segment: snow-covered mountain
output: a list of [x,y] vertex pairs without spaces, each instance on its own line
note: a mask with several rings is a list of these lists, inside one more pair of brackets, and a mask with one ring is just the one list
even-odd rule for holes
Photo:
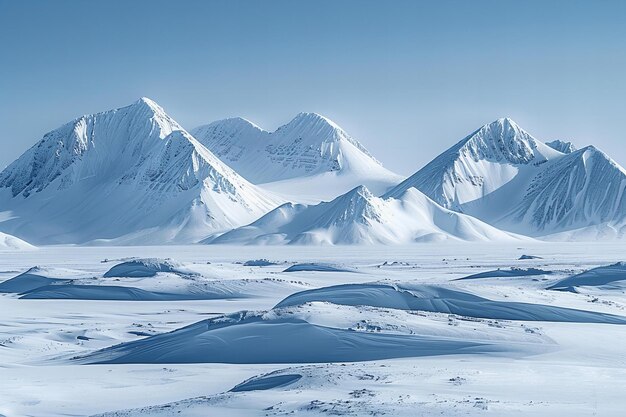
[[520,237],[497,229],[472,217],[443,208],[414,188],[410,188],[399,198],[376,198],[365,186],[360,186],[331,201],[308,206],[300,204],[286,203],[251,224],[223,234],[208,243],[246,244],[399,244],[423,241],[455,240],[480,241],[523,239]]
[[81,117],[47,134],[33,147],[0,173],[0,213],[5,220],[0,225],[0,229],[36,243],[83,243],[97,239],[115,239],[118,243],[189,242],[200,240],[215,231],[227,229],[248,223],[278,205],[281,201],[252,185],[223,163],[188,133],[151,100],[144,97],[128,107]]
[[543,236],[561,233],[580,233],[583,228],[587,237],[620,237],[625,230],[623,225],[626,214],[626,202],[623,190],[626,185],[625,170],[599,150],[589,146],[577,151],[570,143],[555,141],[547,145],[534,138],[509,119],[500,119],[482,127],[440,155],[416,173],[387,193],[388,197],[398,196],[414,186],[445,207],[471,215],[502,229],[533,236]]
[[265,188],[294,197],[300,200],[316,200],[333,198],[359,185],[366,185],[381,194],[401,181],[402,177],[386,169],[355,139],[350,136],[336,124],[327,118],[316,113],[300,113],[292,120],[273,132],[269,132],[242,118],[235,118],[218,121],[192,130],[192,134],[217,156],[252,183],[263,184]]

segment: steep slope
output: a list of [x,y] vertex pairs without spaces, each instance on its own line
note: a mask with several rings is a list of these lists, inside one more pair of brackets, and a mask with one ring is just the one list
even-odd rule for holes
[[224,234],[208,243],[244,244],[399,244],[422,241],[444,240],[448,239],[473,241],[484,240],[514,240],[522,238],[499,230],[469,216],[451,211],[438,205],[416,189],[410,189],[398,199],[390,198],[384,199],[376,197],[365,187],[361,186],[331,201],[309,206],[288,203],[274,210],[251,224]]
[[276,206],[276,199],[267,196],[224,164],[182,128],[151,100],[143,98],[130,106],[79,118],[48,134],[0,174],[0,212],[6,212],[0,229],[39,243],[82,243],[98,239],[116,239],[120,243],[192,242],[204,238],[213,231],[226,229],[249,222]]
[[500,119],[479,129],[440,155],[422,169],[386,194],[391,197],[400,195],[413,186],[445,207],[474,216],[501,229],[532,236],[545,236],[562,233],[559,238],[569,239],[577,229],[579,238],[622,237],[626,204],[624,200],[625,170],[593,146],[576,151],[570,143],[555,141],[547,145],[535,139],[509,119]]
[[400,182],[402,178],[386,169],[355,139],[351,137],[331,120],[314,113],[300,113],[292,121],[273,132],[266,131],[242,118],[227,119],[196,128],[192,132],[204,145],[248,180],[256,184],[261,184],[274,191],[301,198],[303,189],[309,193],[303,199],[318,200],[324,198],[332,198],[358,185],[365,184],[380,194]]
[[387,196],[398,196],[411,187],[417,188],[446,208],[461,210],[462,205],[479,199],[491,193],[509,182],[524,170],[533,169],[549,160],[562,154],[538,141],[508,118],[497,120],[480,128],[437,157],[423,168],[390,191]]
[[516,205],[507,217],[499,223],[511,230],[517,229],[521,232],[519,225],[529,225],[536,234],[545,235],[565,231],[577,231],[582,238],[581,229],[586,229],[587,238],[622,237],[626,229],[624,224],[626,219],[626,197],[623,192],[626,185],[626,171],[605,154],[592,146],[588,146],[554,161],[538,172],[529,185],[520,203]]

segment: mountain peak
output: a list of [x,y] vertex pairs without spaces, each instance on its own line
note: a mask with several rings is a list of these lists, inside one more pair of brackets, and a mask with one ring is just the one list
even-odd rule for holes
[[338,140],[344,138],[348,139],[349,137],[338,125],[328,118],[317,113],[305,112],[301,112],[294,117],[290,122],[285,125],[278,128],[276,132],[285,131],[296,131],[319,138]]
[[356,197],[368,199],[372,197],[373,197],[373,195],[369,189],[364,185],[360,185],[355,187],[351,190],[344,194],[345,197],[354,198]]
[[215,121],[207,125],[201,126],[197,128],[192,131],[193,133],[200,132],[209,131],[218,129],[237,132],[248,130],[252,131],[265,132],[265,130],[249,120],[245,118],[236,116],[237,117],[231,117]]
[[128,107],[132,108],[141,109],[145,109],[152,113],[162,115],[166,114],[163,108],[160,106],[153,100],[147,97],[141,97]]

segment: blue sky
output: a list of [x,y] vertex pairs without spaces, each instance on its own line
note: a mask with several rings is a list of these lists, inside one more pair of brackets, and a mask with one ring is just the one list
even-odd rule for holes
[[302,111],[315,111],[330,117],[367,146],[387,167],[408,175],[480,125],[508,115],[540,140],[569,139],[578,145],[595,144],[622,164],[626,164],[625,135],[622,127],[626,109],[626,2],[616,1],[273,1],[16,1],[0,0],[0,167],[11,162],[47,132],[80,115],[127,105],[143,95],[154,99],[187,128],[229,116],[243,116],[270,130]]

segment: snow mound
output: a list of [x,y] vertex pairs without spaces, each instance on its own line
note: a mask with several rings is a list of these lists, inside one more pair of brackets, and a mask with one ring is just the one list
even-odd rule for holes
[[157,273],[162,272],[174,273],[178,272],[177,265],[168,260],[150,259],[136,259],[138,260],[127,261],[116,265],[111,268],[103,275],[105,278],[114,277],[151,277],[156,276]]
[[19,298],[24,299],[70,299],[93,300],[141,301],[156,301],[181,299],[181,297],[170,294],[161,294],[152,292],[137,288],[120,286],[90,285],[59,284],[61,285],[51,285],[41,286],[25,293]]
[[580,310],[528,303],[494,301],[461,291],[434,286],[405,284],[397,287],[380,284],[345,284],[300,292],[292,295],[277,304],[275,308],[280,308],[318,301],[342,305],[379,307],[406,310],[418,310],[481,318],[511,320],[567,322],[598,323],[626,324],[626,317]]
[[33,249],[36,247],[23,240],[11,235],[4,233],[0,232],[0,250],[26,250]]
[[315,263],[302,263],[293,265],[284,270],[283,272],[301,272],[305,271],[322,272],[354,272],[352,270],[329,264]]
[[518,259],[519,260],[528,260],[543,259],[542,257],[533,255],[522,254]]
[[536,268],[512,268],[508,269],[501,269],[483,272],[464,277],[456,280],[466,280],[488,278],[507,278],[529,276],[545,275],[549,275],[553,273],[552,271],[548,271]]
[[360,186],[331,201],[309,206],[297,204],[286,204],[272,211],[251,224],[226,233],[209,242],[218,244],[291,244],[314,245],[351,244],[402,244],[425,241],[456,240],[479,241],[504,240],[512,241],[524,238],[501,231],[474,218],[443,208],[415,189],[409,189],[399,198],[376,198],[365,186]]
[[256,376],[241,383],[232,388],[229,392],[242,392],[260,390],[265,390],[283,387],[290,385],[298,381],[303,377],[299,374],[277,374],[279,375],[270,374],[268,375]]
[[69,281],[69,279],[52,278],[44,275],[46,271],[34,266],[27,271],[12,278],[0,283],[0,293],[22,293],[33,290],[40,287],[48,286],[54,284],[64,283]]
[[0,211],[11,211],[15,216],[3,222],[3,229],[41,244],[100,242],[126,244],[181,242],[190,243],[198,241],[215,232],[246,224],[275,207],[282,201],[249,183],[221,161],[187,132],[151,100],[144,98],[127,107],[81,117],[47,134],[35,145],[0,173]]
[[353,362],[394,358],[495,351],[501,348],[485,343],[427,336],[367,333],[314,325],[300,319],[288,318],[265,319],[259,315],[242,312],[214,319],[208,319],[174,331],[111,347],[79,359],[83,363],[216,363],[302,363]]
[[565,278],[548,287],[548,289],[554,290],[574,292],[578,292],[577,287],[595,287],[606,286],[615,283],[626,281],[626,262],[619,262],[614,264],[600,267],[592,269],[570,277]]

